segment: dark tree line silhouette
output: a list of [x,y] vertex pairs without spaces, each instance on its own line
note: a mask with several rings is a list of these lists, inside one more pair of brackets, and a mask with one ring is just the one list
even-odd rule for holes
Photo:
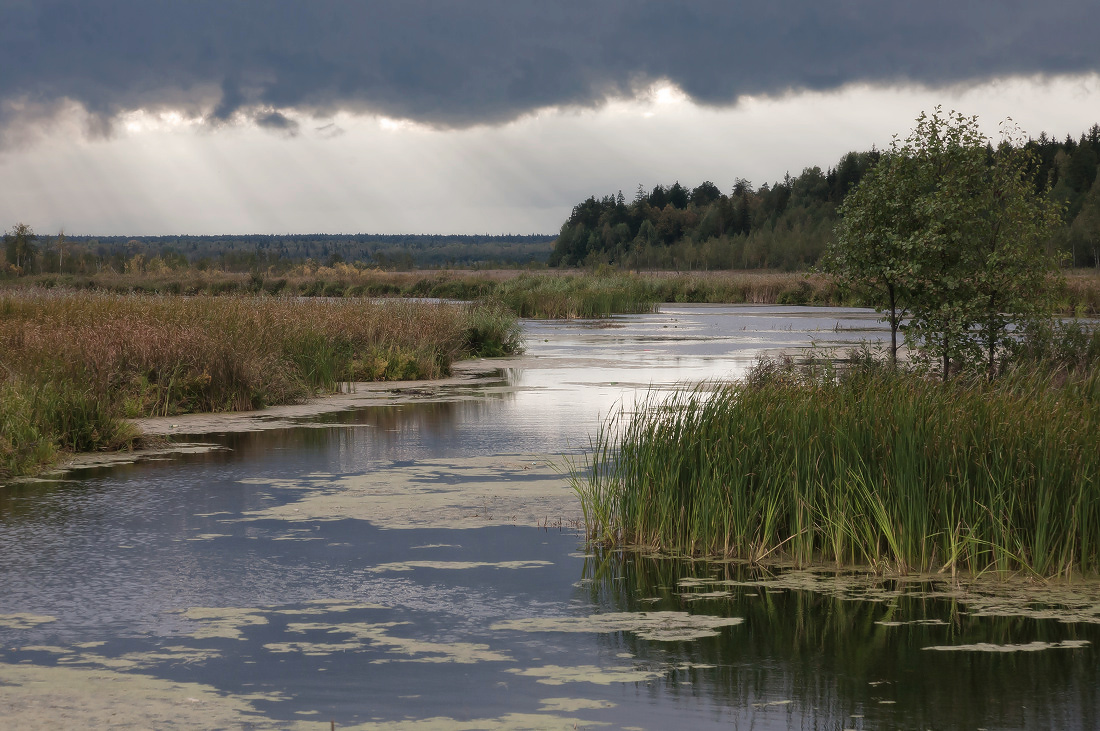
[[[878,149],[864,152],[849,152],[824,172],[817,166],[805,168],[799,175],[756,188],[744,178],[736,178],[728,195],[710,180],[690,189],[677,181],[670,186],[657,185],[650,191],[641,186],[629,202],[621,192],[599,198],[593,196],[577,205],[562,226],[549,260],[551,267],[608,264],[633,269],[752,269],[757,268],[802,269],[814,266],[833,239],[838,205],[880,157]],[[1100,267],[1100,186],[1096,185],[1100,145],[1100,124],[1075,139],[1068,135],[1062,142],[1043,134],[1025,144],[1035,152],[1034,185],[1064,207],[1063,226],[1056,231],[1051,245],[1066,254],[1067,265]]]

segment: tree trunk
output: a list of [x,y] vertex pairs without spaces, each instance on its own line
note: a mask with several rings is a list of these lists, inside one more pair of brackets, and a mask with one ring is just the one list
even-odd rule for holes
[[949,344],[948,336],[945,334],[943,341],[943,349],[942,353],[943,359],[942,369],[943,368],[942,378],[943,382],[947,383],[949,376],[949,372],[950,360],[948,342]]
[[891,284],[888,288],[890,304],[891,346],[891,368],[896,371],[897,367],[897,333],[899,325],[898,321],[896,301],[895,287]]

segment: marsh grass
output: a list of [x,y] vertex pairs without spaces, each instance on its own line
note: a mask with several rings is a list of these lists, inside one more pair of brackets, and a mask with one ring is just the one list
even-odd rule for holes
[[250,294],[291,295],[306,297],[406,297],[502,302],[524,318],[604,317],[616,313],[650,312],[659,303],[841,304],[843,299],[838,289],[824,278],[792,272],[755,271],[749,272],[655,272],[629,273],[604,266],[595,271],[563,270],[532,272],[518,270],[390,272],[341,264],[331,267],[299,266],[287,273],[238,273],[190,270],[122,274],[111,272],[82,276],[41,275],[33,279],[41,286],[112,291],[121,294],[204,295]]
[[634,276],[617,274],[549,276],[524,274],[500,283],[493,296],[521,317],[549,319],[600,318],[619,313],[644,313],[656,311],[657,303],[654,291],[645,280]]
[[[410,297],[473,301],[503,301],[524,317],[600,317],[619,312],[646,312],[657,302],[804,305],[871,305],[841,290],[826,277],[814,274],[768,270],[689,272],[627,272],[604,265],[595,270],[446,270],[390,271],[341,263],[330,266],[303,264],[288,270],[245,273],[190,269],[120,273],[109,270],[92,275],[38,275],[24,279],[44,288],[56,287],[113,292],[123,294],[202,295],[216,296],[250,294],[286,295],[308,297]],[[1100,314],[1100,270],[1081,269],[1069,271],[1054,298],[1061,314],[1081,316]],[[0,280],[0,286],[19,286],[19,280]]]
[[731,556],[759,562],[780,558],[804,565],[818,561],[869,565],[881,571],[1025,571],[1041,576],[1100,571],[1100,370],[1052,375],[1046,370],[1020,368],[996,381],[958,378],[946,384],[881,368],[862,368],[845,375],[763,366],[745,382],[680,393],[647,404],[634,415],[619,413],[603,425],[583,468],[574,472],[573,481],[583,506],[589,540],[599,543],[639,545],[675,554]]
[[455,359],[472,356],[509,354],[523,347],[517,319],[498,307],[404,301],[330,300],[259,297],[164,297],[47,290],[19,290],[0,295],[0,380],[5,398],[0,403],[0,474],[21,474],[47,462],[57,450],[83,451],[124,447],[135,438],[120,418],[193,412],[243,410],[296,401],[318,392],[335,391],[343,381],[431,379],[446,375]]

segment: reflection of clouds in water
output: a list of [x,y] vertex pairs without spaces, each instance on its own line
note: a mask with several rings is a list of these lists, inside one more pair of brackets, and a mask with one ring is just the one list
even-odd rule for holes
[[[166,463],[122,466],[24,500],[0,521],[0,549],[19,570],[8,573],[12,614],[0,616],[0,627],[32,662],[56,661],[62,665],[201,673],[230,697],[242,670],[261,673],[268,687],[291,689],[284,716],[310,712],[320,698],[367,704],[394,728],[533,728],[557,725],[561,713],[582,713],[587,728],[620,697],[684,720],[684,725],[706,725],[695,702],[724,713],[715,725],[751,725],[753,710],[793,714],[796,722],[840,725],[849,706],[868,706],[868,656],[880,667],[913,667],[915,649],[943,649],[915,655],[940,669],[996,646],[1014,662],[1049,663],[1034,688],[1019,689],[1015,675],[992,667],[990,686],[1007,687],[1033,707],[1068,681],[1093,683],[1096,667],[1080,667],[1095,645],[1073,653],[1035,650],[1082,648],[1100,614],[1086,590],[1039,587],[1050,601],[1040,606],[1033,591],[1010,603],[982,591],[936,586],[936,595],[966,606],[961,616],[907,597],[925,587],[844,573],[792,571],[766,575],[636,555],[580,570],[579,537],[510,527],[512,523],[535,525],[579,509],[569,486],[546,457],[582,447],[608,411],[700,380],[738,373],[763,349],[851,335],[874,318],[849,317],[838,325],[827,309],[787,316],[777,308],[673,308],[659,316],[623,318],[623,327],[593,330],[582,323],[529,323],[530,331],[548,335],[495,379],[398,395],[411,401],[321,417],[304,428],[218,437],[226,449]],[[943,688],[902,684],[876,676],[869,680],[898,690],[896,713],[962,714],[959,726],[984,717],[1013,720],[981,698],[951,699]],[[509,684],[511,715],[456,722],[454,707],[499,684]],[[1001,616],[1071,620],[1077,626],[1046,622],[1047,635],[999,631]],[[614,711],[618,725],[660,725],[624,701]],[[301,683],[304,669],[328,671],[322,692]],[[555,682],[590,698],[542,698]],[[834,675],[819,662],[823,651],[844,670]],[[400,700],[411,679],[422,701]],[[56,621],[41,621],[34,608],[48,606]],[[881,640],[869,654],[868,632]]]

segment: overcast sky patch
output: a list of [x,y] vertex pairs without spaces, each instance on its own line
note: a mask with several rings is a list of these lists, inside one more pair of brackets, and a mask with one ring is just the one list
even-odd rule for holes
[[298,232],[551,233],[582,198],[678,180],[693,185],[709,178],[726,191],[739,176],[761,185],[810,165],[829,166],[848,150],[887,145],[892,133],[906,133],[918,113],[937,104],[980,116],[990,133],[1009,115],[1028,133],[1079,134],[1097,121],[1100,4],[1078,0],[1043,5],[1023,1],[888,3],[873,0],[762,2],[617,0],[552,2],[419,0],[380,2],[353,0],[0,0],[0,228],[24,220],[40,229],[106,234]]

